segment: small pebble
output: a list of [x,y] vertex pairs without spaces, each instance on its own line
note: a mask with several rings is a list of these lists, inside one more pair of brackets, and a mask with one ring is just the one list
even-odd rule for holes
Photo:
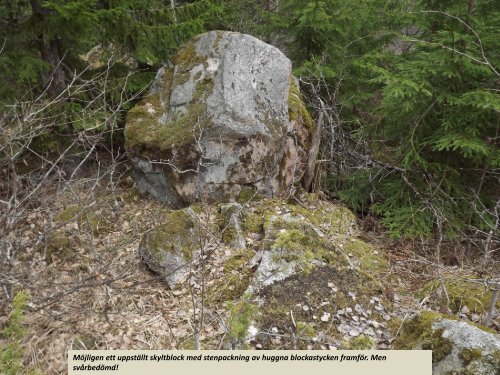
[[360,333],[359,330],[355,329],[351,329],[349,332],[349,335],[353,337],[355,337],[359,336]]
[[324,322],[328,322],[330,318],[330,314],[325,312],[325,314],[324,312],[320,320]]

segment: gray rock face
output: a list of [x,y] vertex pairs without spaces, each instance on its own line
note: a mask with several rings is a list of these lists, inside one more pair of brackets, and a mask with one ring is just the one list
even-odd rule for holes
[[[322,264],[320,260],[315,258],[323,251],[329,252],[331,250],[322,248],[324,234],[310,223],[303,216],[294,216],[288,213],[281,216],[271,216],[268,222],[265,226],[265,236],[263,240],[263,250],[255,255],[250,264],[251,267],[257,267],[247,292],[254,292],[259,290],[276,282],[281,281],[295,274]],[[308,243],[318,251],[318,255],[307,248]]]
[[280,250],[270,250],[258,254],[252,259],[251,263],[258,263],[258,267],[253,278],[252,283],[247,291],[253,293],[261,288],[272,284],[278,281],[284,280],[290,276],[295,274],[297,266],[296,261],[289,261],[283,258]]
[[500,367],[500,335],[489,333],[471,325],[464,321],[457,321],[444,319],[436,321],[432,326],[433,331],[442,330],[441,337],[452,342],[452,350],[443,360],[435,364],[433,370],[433,374],[437,374],[464,373],[467,371],[472,374],[495,375]]
[[196,38],[184,47],[173,60],[173,64],[166,66],[159,71],[149,94],[129,112],[125,131],[126,143],[139,187],[159,200],[181,207],[202,199],[209,201],[232,201],[245,189],[250,189],[265,197],[281,195],[301,179],[309,145],[313,124],[301,100],[297,85],[291,74],[291,63],[279,50],[249,35],[227,32],[209,32]]
[[500,366],[500,335],[485,331],[465,321],[460,321],[449,319],[444,315],[429,311],[423,311],[410,320],[405,322],[402,330],[394,342],[394,349],[420,349],[433,350],[433,375],[467,374],[496,375]]

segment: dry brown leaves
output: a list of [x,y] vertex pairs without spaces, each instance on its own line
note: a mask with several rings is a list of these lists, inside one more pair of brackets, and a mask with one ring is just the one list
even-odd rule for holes
[[[141,262],[137,252],[142,234],[162,222],[162,217],[170,208],[131,192],[128,186],[110,193],[104,190],[89,197],[82,184],[59,196],[51,213],[37,211],[29,216],[22,228],[18,228],[17,235],[25,251],[15,264],[19,282],[16,289],[26,289],[32,298],[25,316],[25,321],[28,332],[23,343],[25,354],[23,364],[26,369],[37,369],[49,374],[67,373],[67,351],[71,349],[161,349],[192,348],[194,325],[199,323],[202,298],[199,270],[194,270],[191,285],[184,289],[173,291]],[[222,305],[217,311],[205,308],[201,341],[202,349],[218,349],[225,331],[226,313]],[[79,219],[80,210],[66,223],[60,223],[55,219],[75,204],[110,220],[106,230],[93,231],[91,223]],[[221,265],[228,251],[215,240],[208,244],[208,259],[204,281],[209,285],[220,275]],[[53,245],[45,234],[51,232],[68,239]],[[200,219],[210,221],[210,211]],[[7,309],[1,315],[8,315]]]

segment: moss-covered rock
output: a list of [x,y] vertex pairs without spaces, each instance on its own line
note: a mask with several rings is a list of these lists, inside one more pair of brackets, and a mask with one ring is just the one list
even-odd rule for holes
[[[372,327],[383,324],[392,305],[382,296],[381,274],[388,269],[385,260],[373,247],[356,237],[358,232],[353,214],[343,207],[315,199],[305,204],[294,204],[278,199],[266,199],[247,204],[242,227],[248,236],[259,239],[253,247],[256,253],[244,269],[254,269],[248,288],[261,303],[260,313],[256,323],[260,330],[278,332],[284,337],[293,333],[294,340],[279,339],[279,348],[319,348],[319,340],[333,340],[336,347],[349,348],[372,348],[375,344],[375,340],[380,338]],[[275,348],[276,337],[259,335],[258,341],[266,348]],[[338,329],[339,324],[348,320],[352,326],[345,331]],[[367,335],[361,336],[366,331]]]
[[[289,203],[282,199],[262,199],[258,201],[250,201],[244,206],[234,203],[218,205],[216,223],[223,243],[231,249],[231,255],[225,260],[223,274],[208,291],[210,301],[223,301],[238,298],[247,290],[255,291],[275,281],[282,280],[296,273],[306,275],[312,272],[316,267],[330,265],[338,269],[353,270],[361,263],[361,272],[365,271],[364,263],[367,258],[376,265],[365,270],[377,274],[385,268],[383,257],[377,254],[372,247],[359,240],[353,243],[356,251],[349,255],[341,246],[357,232],[354,215],[346,208],[316,199],[311,199],[311,211],[304,206]],[[240,237],[248,240],[247,249],[234,245],[234,241]],[[381,289],[379,280],[372,275],[370,283]],[[239,228],[235,228],[231,220],[237,214]],[[363,278],[369,279],[367,271]]]
[[162,276],[167,282],[172,289],[179,283],[184,281],[189,272],[189,266],[194,257],[200,252],[203,245],[203,234],[197,217],[194,211],[190,208],[169,212],[165,218],[165,224],[155,228],[145,234],[141,242],[139,250],[142,257],[150,269]]
[[316,201],[308,207],[288,202],[282,199],[264,199],[266,200],[255,201],[247,207],[242,225],[244,229],[247,233],[258,233],[263,232],[265,223],[269,223],[270,218],[274,215],[280,215],[289,214],[305,221],[318,228],[329,238],[335,241],[343,241],[356,235],[357,229],[355,216],[348,208],[323,201]]
[[298,272],[306,274],[310,272],[316,264],[321,264],[321,258],[330,259],[336,256],[334,245],[325,239],[323,234],[302,217],[294,216],[289,213],[280,216],[272,215],[265,219],[264,226],[265,235],[263,240],[261,249],[255,262],[260,263],[253,278],[252,287],[254,291],[278,281],[282,280]]
[[318,265],[330,265],[342,268],[356,269],[376,275],[386,270],[386,264],[384,259],[373,247],[354,237],[357,232],[354,215],[347,208],[322,201],[315,201],[309,209],[302,205],[291,204],[278,199],[260,201],[250,205],[241,226],[246,233],[262,234],[263,238],[258,255],[259,266],[254,276],[254,289],[268,285],[278,280],[282,280],[296,272],[307,274]]
[[483,330],[464,321],[459,321],[435,312],[422,312],[412,319],[406,322],[394,343],[394,349],[421,349],[433,351],[433,374],[440,375],[446,375],[451,373],[496,375],[500,364],[500,335]]
[[241,191],[249,188],[264,197],[276,196],[289,191],[301,178],[314,125],[301,98],[298,86],[291,74],[291,63],[279,50],[250,36],[237,33],[214,31],[199,36],[188,42],[173,59],[171,64],[160,69],[149,94],[128,112],[125,130],[125,143],[135,170],[135,176],[139,187],[161,201],[167,201],[179,208],[200,200],[222,202],[232,201],[246,194]]

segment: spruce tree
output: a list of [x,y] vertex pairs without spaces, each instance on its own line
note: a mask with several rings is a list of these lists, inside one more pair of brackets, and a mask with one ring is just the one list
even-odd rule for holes
[[104,50],[130,58],[141,68],[151,69],[157,64],[166,61],[175,50],[187,39],[203,31],[207,22],[214,18],[221,6],[215,1],[203,0],[194,1],[172,8],[171,4],[160,0],[29,0],[13,0],[0,4],[0,42],[2,46],[0,56],[0,76],[3,84],[0,89],[0,101],[6,102],[19,97],[31,89],[35,96],[48,85],[48,93],[52,96],[62,92],[73,75],[86,68],[85,63],[82,58],[90,49],[100,44]]
[[[383,221],[395,236],[429,236],[437,231],[455,235],[470,227],[489,231],[494,220],[493,208],[498,197],[498,178],[495,171],[500,165],[498,146],[500,99],[498,91],[499,42],[495,35],[500,19],[500,12],[493,1],[419,1],[405,16],[407,27],[417,31],[412,35],[402,35],[410,47],[406,53],[394,54],[382,64],[373,62],[364,66],[374,75],[370,83],[381,84],[382,101],[376,113],[377,121],[363,128],[364,138],[369,140],[372,157],[380,162],[371,170],[363,170],[350,177],[351,188],[343,191],[343,198],[357,197],[358,203],[369,200],[373,203],[372,208],[383,217]],[[362,197],[362,191],[371,195]]]

